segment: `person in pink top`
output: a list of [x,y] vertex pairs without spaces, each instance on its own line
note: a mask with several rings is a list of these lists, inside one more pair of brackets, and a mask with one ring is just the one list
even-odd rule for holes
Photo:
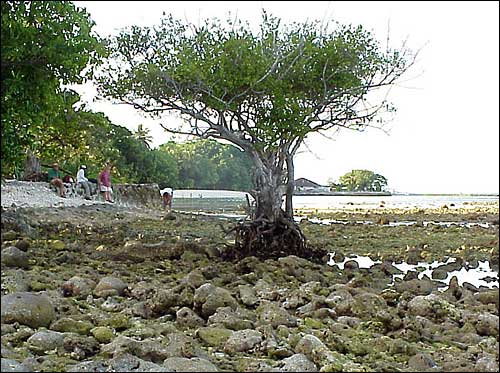
[[98,177],[99,187],[100,192],[102,193],[106,202],[114,203],[113,202],[111,198],[111,191],[112,191],[111,187],[110,174],[112,167],[111,163],[107,163],[103,170],[100,173]]

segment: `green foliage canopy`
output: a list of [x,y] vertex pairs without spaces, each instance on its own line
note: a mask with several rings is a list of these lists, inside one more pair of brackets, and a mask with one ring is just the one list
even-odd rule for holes
[[366,103],[365,96],[371,90],[392,84],[408,68],[407,51],[383,50],[371,34],[359,26],[339,25],[333,30],[316,22],[294,23],[283,27],[279,19],[264,13],[259,33],[252,32],[249,25],[238,20],[229,20],[225,23],[215,19],[198,28],[166,16],[158,27],[131,27],[110,40],[111,59],[100,79],[100,93],[154,114],[166,111],[176,111],[190,120],[191,126],[188,132],[199,136],[225,139],[245,149],[252,149],[264,153],[299,144],[309,132],[325,130],[335,126],[357,127],[369,124],[381,108],[391,109],[385,100],[379,105],[372,106]]
[[[63,90],[61,84],[80,83],[93,72],[93,68],[105,54],[104,47],[100,40],[92,31],[94,23],[86,11],[67,1],[1,1],[1,81],[2,173],[11,172],[19,163],[28,147],[34,149],[34,154],[60,156],[54,147],[64,147],[70,144],[77,146],[79,136],[78,125],[71,113],[73,104],[78,100],[74,92]],[[82,73],[87,66],[86,75]]]

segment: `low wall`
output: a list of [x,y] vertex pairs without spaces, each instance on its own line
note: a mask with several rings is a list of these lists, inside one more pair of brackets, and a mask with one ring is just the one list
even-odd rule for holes
[[161,206],[161,201],[158,184],[116,184],[112,186],[113,192],[112,197],[115,202],[125,205],[135,205],[153,207],[157,207]]
[[[161,200],[159,192],[159,186],[156,184],[114,184],[112,187],[112,198],[117,204],[128,206],[138,206],[157,207],[161,206]],[[74,183],[64,183],[66,198],[79,197],[84,197],[84,190],[82,186]],[[97,185],[91,182],[91,196],[92,200],[103,200],[103,197],[97,191]],[[54,191],[57,190],[53,186]]]

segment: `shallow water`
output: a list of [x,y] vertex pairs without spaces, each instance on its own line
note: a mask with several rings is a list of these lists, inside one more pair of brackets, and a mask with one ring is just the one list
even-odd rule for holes
[[[464,227],[468,227],[468,228],[476,226],[484,228],[488,228],[492,226],[490,222],[469,222],[465,221],[459,222],[445,222],[427,221],[423,221],[424,228],[430,225],[436,225],[448,227],[455,226]],[[311,218],[307,218],[309,222],[316,223],[325,225],[338,224],[350,224],[355,223],[357,224],[370,225],[375,223],[372,221],[353,221],[355,222],[331,219]],[[397,222],[390,222],[386,225],[391,226],[411,226],[420,222],[414,221],[399,221]],[[294,218],[298,223],[307,217],[302,217],[298,216]]]
[[[494,195],[470,196],[463,195],[447,196],[443,195],[437,196],[415,195],[394,195],[391,196],[293,196],[294,209],[347,209],[345,210],[378,208],[382,204],[387,208],[409,209],[414,208],[434,208],[446,205],[451,209],[458,208],[474,208],[480,206],[499,206],[499,197]],[[173,207],[180,210],[196,210],[235,211],[242,210],[242,206],[246,206],[246,195],[252,202],[253,198],[247,192],[216,190],[194,190],[180,189],[173,192]]]
[[294,208],[309,208],[326,209],[331,208],[354,209],[359,208],[366,209],[377,208],[382,202],[386,208],[420,208],[439,207],[445,205],[453,209],[452,203],[457,208],[473,208],[479,205],[498,205],[499,201],[499,197],[494,195],[474,196],[450,196],[440,195],[436,196],[416,195],[393,195],[384,197],[378,196],[294,196]]
[[[477,287],[483,286],[490,288],[499,288],[498,272],[491,269],[489,261],[484,261],[479,261],[477,268],[469,268],[463,267],[459,270],[452,271],[448,272],[447,278],[443,280],[433,279],[435,281],[440,282],[447,286],[440,287],[441,291],[445,291],[452,277],[456,276],[461,287],[465,281]],[[390,263],[404,273],[393,275],[392,286],[396,278],[403,278],[407,272],[418,268],[425,269],[418,274],[418,278],[421,279],[426,275],[432,279],[432,273],[434,269],[442,265],[455,262],[457,258],[450,258],[444,262],[435,261],[431,263],[419,262],[415,265],[409,264],[405,262],[399,263]],[[352,260],[358,263],[359,267],[368,269],[376,264],[383,263],[380,261],[374,261],[370,258],[366,256],[361,256],[357,255],[352,257],[347,257],[341,262],[334,262],[333,255],[332,253],[328,265],[337,265],[342,271],[347,261]],[[497,281],[488,282],[483,279],[487,277],[494,277]]]

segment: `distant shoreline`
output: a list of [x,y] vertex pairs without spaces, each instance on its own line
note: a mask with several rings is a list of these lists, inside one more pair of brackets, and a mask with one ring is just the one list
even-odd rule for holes
[[465,197],[499,197],[499,193],[402,193],[380,192],[312,192],[309,191],[305,192],[295,192],[293,196],[442,196]]
[[391,195],[398,196],[476,196],[499,197],[499,193],[448,193],[450,194],[444,193],[394,193]]
[[389,192],[320,192],[300,191],[296,191],[298,192],[294,192],[294,196],[392,196],[393,194]]

